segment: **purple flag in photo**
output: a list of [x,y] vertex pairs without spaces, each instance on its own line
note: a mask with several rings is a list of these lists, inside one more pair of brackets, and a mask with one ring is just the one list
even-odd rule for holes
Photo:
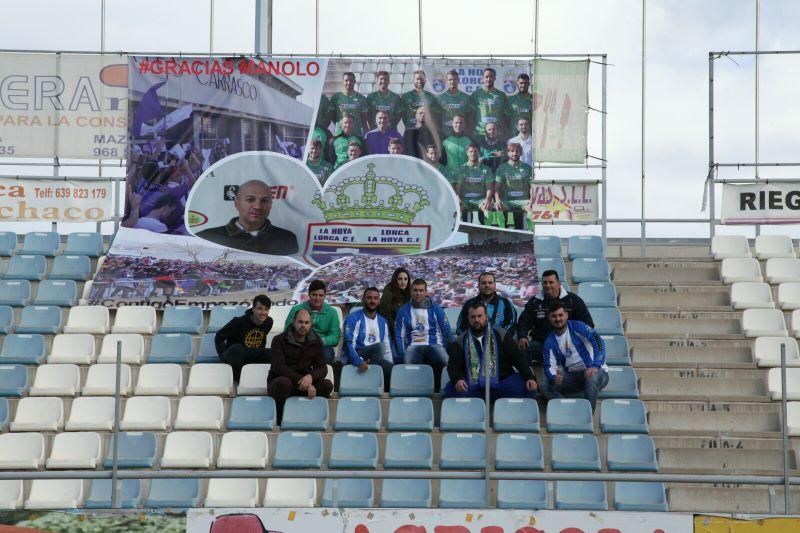
[[163,86],[167,81],[163,81],[154,85],[146,92],[137,106],[133,118],[133,122],[132,133],[136,136],[140,136],[143,123],[151,119],[165,116],[165,111],[160,103],[158,95],[156,94],[157,90]]

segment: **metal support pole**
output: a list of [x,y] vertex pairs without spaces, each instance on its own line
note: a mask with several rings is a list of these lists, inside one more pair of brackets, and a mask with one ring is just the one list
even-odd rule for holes
[[788,474],[789,466],[789,451],[788,432],[787,409],[786,352],[786,347],[785,343],[781,343],[780,348],[781,380],[781,389],[782,393],[781,404],[782,428],[783,452],[783,466],[784,488],[784,514],[789,514],[789,508],[790,504],[789,495],[789,478]]
[[642,46],[641,77],[641,224],[641,247],[640,254],[643,258],[646,254],[645,240],[646,236],[646,218],[645,171],[645,127],[646,109],[645,105],[646,83],[646,6],[647,0],[642,0]]
[[[760,78],[759,67],[760,58],[758,54],[755,55],[755,82],[754,93],[755,115],[754,119],[755,123],[755,137],[754,141],[755,147],[754,153],[756,165],[759,161],[759,82]],[[760,0],[755,0],[755,50],[757,53],[759,49],[760,33]],[[755,230],[755,235],[758,236],[761,232],[761,225],[756,223]],[[755,165],[755,179],[760,180],[759,167]]]
[[214,47],[214,0],[210,0],[210,9],[209,32],[209,52],[213,55]]
[[602,240],[606,248],[608,216],[607,209],[607,126],[607,57],[605,54],[602,59],[602,75],[601,126],[601,156],[603,160],[601,167],[601,191],[602,197],[601,201],[602,231]]
[[[492,361],[487,359],[485,344],[483,346],[483,359],[485,386],[485,411],[484,415],[485,421],[484,429],[485,441],[485,472],[486,507],[490,508],[490,494],[491,482],[489,460],[490,454],[489,426],[490,422],[491,383],[491,369]],[[492,324],[488,323],[486,327],[487,341],[488,343],[488,336],[492,334]],[[472,342],[468,334],[467,342]],[[499,367],[495,370],[499,376]],[[446,366],[443,371],[447,371]],[[497,347],[498,351],[501,348]]]
[[320,0],[316,0],[315,5],[315,52],[318,56],[320,49]]
[[[713,53],[709,53],[709,113],[708,118],[709,136],[708,147],[709,153],[708,176],[713,177],[715,165],[714,160],[714,97],[714,62],[715,58]],[[708,188],[709,216],[709,239],[713,238],[715,234],[715,184],[713,179],[709,179],[707,184]]]
[[422,12],[422,0],[418,0],[418,23],[419,45],[419,55],[422,56],[424,55],[423,40],[423,28],[422,21],[423,17]]
[[256,54],[261,54],[272,55],[272,24],[273,0],[255,0],[255,44],[254,49]]
[[120,497],[118,487],[118,455],[119,437],[120,415],[120,400],[121,368],[122,342],[117,341],[116,346],[115,391],[114,422],[112,456],[112,480],[111,484],[112,506],[115,509],[120,508]]

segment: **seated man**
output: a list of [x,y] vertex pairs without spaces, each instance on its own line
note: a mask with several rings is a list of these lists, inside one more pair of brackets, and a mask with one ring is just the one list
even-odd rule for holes
[[312,318],[312,326],[314,331],[322,339],[324,357],[327,364],[333,364],[335,356],[335,348],[339,342],[341,333],[339,317],[334,308],[324,302],[326,291],[326,286],[323,280],[312,280],[308,288],[308,301],[294,306],[290,311],[285,323],[287,329],[293,321],[296,312],[301,309],[307,310]]
[[[495,327],[489,324],[485,304],[480,301],[473,301],[467,308],[469,328],[448,346],[449,358],[447,368],[450,379],[443,392],[444,397],[471,397],[484,398],[486,391],[486,373],[485,360],[489,359],[490,394],[493,399],[502,398],[534,398],[536,394],[537,384],[531,370],[525,363],[523,355],[511,336],[504,329]],[[519,373],[513,369],[519,369]]]
[[310,400],[317,396],[329,397],[333,389],[333,384],[326,378],[327,368],[323,355],[322,342],[319,336],[311,327],[311,316],[306,309],[300,309],[295,314],[293,322],[285,331],[274,338],[272,344],[272,362],[268,376],[268,395],[274,398],[276,404],[278,425],[282,419],[283,409],[286,399],[291,396],[307,396]]
[[243,366],[247,364],[263,364],[270,363],[270,350],[266,348],[266,339],[273,326],[273,319],[268,316],[272,301],[264,294],[254,296],[252,308],[247,310],[243,315],[232,319],[215,334],[215,347],[221,361],[228,364],[232,367],[234,381],[238,381]]
[[595,330],[582,322],[569,319],[564,303],[556,299],[549,308],[549,320],[553,329],[544,342],[544,372],[547,379],[542,384],[542,393],[547,399],[560,398],[567,394],[582,392],[594,411],[598,393],[608,384],[609,378],[605,361],[605,348],[603,339]]
[[389,381],[393,364],[393,354],[391,346],[391,338],[387,320],[377,313],[380,302],[380,291],[374,287],[369,287],[364,292],[362,297],[363,307],[352,311],[344,321],[344,339],[341,352],[340,359],[342,365],[351,364],[357,367],[361,373],[366,371],[369,363],[378,365],[383,369],[385,390],[389,391]]
[[479,294],[465,302],[458,317],[456,333],[460,334],[468,330],[468,314],[470,306],[477,302],[481,302],[485,305],[490,324],[495,327],[510,331],[515,327],[517,319],[517,310],[509,299],[497,294],[495,276],[493,272],[483,272],[478,278]]

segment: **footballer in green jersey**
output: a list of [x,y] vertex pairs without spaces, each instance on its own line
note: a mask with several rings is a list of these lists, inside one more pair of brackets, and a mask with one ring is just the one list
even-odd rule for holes
[[479,219],[483,222],[482,212],[489,209],[494,188],[494,178],[491,169],[479,163],[479,147],[472,143],[467,149],[468,162],[461,168],[456,183],[456,190],[462,205],[462,217],[470,211],[479,210]]
[[461,167],[467,163],[467,148],[475,142],[472,139],[464,134],[466,127],[466,123],[465,118],[461,115],[454,115],[452,122],[453,134],[447,137],[443,142],[443,149],[446,156],[446,166],[451,171],[456,171]]
[[476,89],[471,96],[471,101],[476,123],[475,128],[475,137],[485,136],[485,123],[494,122],[500,125],[506,102],[506,94],[494,87],[496,76],[496,72],[491,68],[485,68],[483,76],[484,88]]
[[533,110],[533,95],[529,92],[530,82],[529,76],[525,73],[518,74],[517,81],[516,81],[518,92],[511,96],[507,97],[504,111],[506,122],[508,126],[508,131],[514,131],[517,125],[519,118],[526,118],[532,122]]
[[317,178],[320,184],[322,186],[333,171],[333,166],[322,158],[323,144],[317,139],[313,139],[309,148],[309,154],[306,163],[307,166]]
[[469,95],[459,90],[459,76],[457,70],[452,70],[447,73],[446,77],[448,89],[438,96],[440,106],[442,110],[441,127],[444,137],[449,136],[453,134],[452,122],[454,115],[460,115],[464,117],[468,128],[472,121],[472,109]]
[[[376,74],[378,90],[367,95],[370,123],[379,111],[385,111],[389,114],[390,124],[390,128],[395,129],[401,118],[402,112],[402,105],[400,96],[388,89],[390,81],[390,74],[386,71],[380,71]],[[377,124],[371,124],[374,128]]]
[[435,145],[426,145],[423,160],[444,176],[454,189],[460,169],[454,172],[449,170],[445,165],[441,163],[437,149]]
[[436,97],[431,93],[424,90],[426,82],[426,76],[424,71],[420,70],[414,72],[414,89],[403,94],[401,98],[402,106],[402,119],[406,130],[416,127],[416,119],[415,117],[417,109],[421,107],[427,107],[429,111],[428,124],[434,128],[438,125],[441,114],[440,106]]
[[358,138],[352,138],[352,136],[346,146],[345,159],[343,160],[336,159],[338,160],[334,166],[334,170],[348,162],[358,159],[363,154],[363,142]]
[[512,211],[516,229],[524,229],[525,211],[529,207],[531,196],[532,167],[521,161],[522,145],[513,142],[508,145],[508,161],[499,166],[496,173],[495,202],[498,210]]
[[355,90],[355,75],[351,72],[345,72],[343,76],[344,91],[337,93],[330,98],[330,108],[332,117],[336,123],[335,135],[341,134],[341,123],[342,117],[346,114],[352,115],[354,119],[354,133],[359,136],[364,136],[364,127],[369,120],[369,109],[366,98]]

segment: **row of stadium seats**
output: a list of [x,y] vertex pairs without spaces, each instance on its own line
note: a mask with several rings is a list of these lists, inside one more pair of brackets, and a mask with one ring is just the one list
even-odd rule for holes
[[766,260],[763,277],[759,260],[755,258],[726,258],[721,260],[721,275],[723,283],[728,284],[739,282],[761,282],[765,281],[770,284],[781,284],[787,282],[800,282],[800,258],[771,258]]
[[36,305],[40,306],[51,305],[62,307],[69,307],[78,304],[78,288],[75,280],[60,280],[50,279],[39,282],[34,297],[31,281],[27,280],[18,280],[14,281],[0,280],[0,306],[19,307],[29,305]]
[[[785,235],[760,235],[755,238],[754,251],[755,257],[762,260],[773,258],[795,258],[796,255],[792,239]],[[749,258],[754,256],[750,249],[748,238],[740,235],[717,235],[712,238],[711,247],[711,255],[717,260],[728,258]]]
[[[449,479],[433,482],[429,479],[387,479],[375,482],[369,479],[326,479],[319,502],[316,480],[305,478],[284,479],[272,478],[263,483],[256,479],[230,479],[212,478],[206,483],[198,479],[176,479],[163,478],[154,480],[125,479],[120,482],[120,500],[123,508],[144,508],[251,507],[282,507],[295,508],[314,507],[318,503],[325,507],[376,507],[376,484],[380,487],[379,507],[388,508],[427,508],[432,506],[434,489],[438,485],[438,508],[480,509],[488,506],[486,481],[482,480]],[[538,480],[498,480],[497,485],[497,507],[503,509],[575,509],[608,510],[608,495],[605,482],[592,481],[556,481],[550,498],[549,482]],[[111,506],[111,480],[93,480],[87,491],[89,480],[35,480],[28,483],[27,495],[23,481],[0,481],[0,508],[15,509],[23,507],[27,509],[42,509],[107,508]],[[631,482],[612,483],[615,509],[627,511],[667,511],[666,490],[663,483]]]
[[17,253],[21,255],[41,255],[50,257],[55,256],[60,252],[65,255],[79,255],[93,257],[99,257],[103,252],[104,248],[103,237],[101,233],[77,232],[68,234],[65,247],[61,251],[61,235],[56,232],[31,232],[24,235],[21,248],[17,249],[19,236],[15,232],[5,231],[0,231],[0,256],[12,256]]
[[[47,259],[42,255],[35,255],[25,254],[12,256],[7,263],[7,267],[3,272],[2,263],[0,260],[0,270],[3,280],[16,280],[39,281],[45,278],[52,280],[64,280],[87,281],[93,274],[90,257],[83,255],[60,255],[54,258],[49,272],[47,266]],[[18,283],[4,282],[2,286],[4,292],[8,290],[14,290],[14,285],[21,285]],[[28,291],[28,299],[31,291]]]

